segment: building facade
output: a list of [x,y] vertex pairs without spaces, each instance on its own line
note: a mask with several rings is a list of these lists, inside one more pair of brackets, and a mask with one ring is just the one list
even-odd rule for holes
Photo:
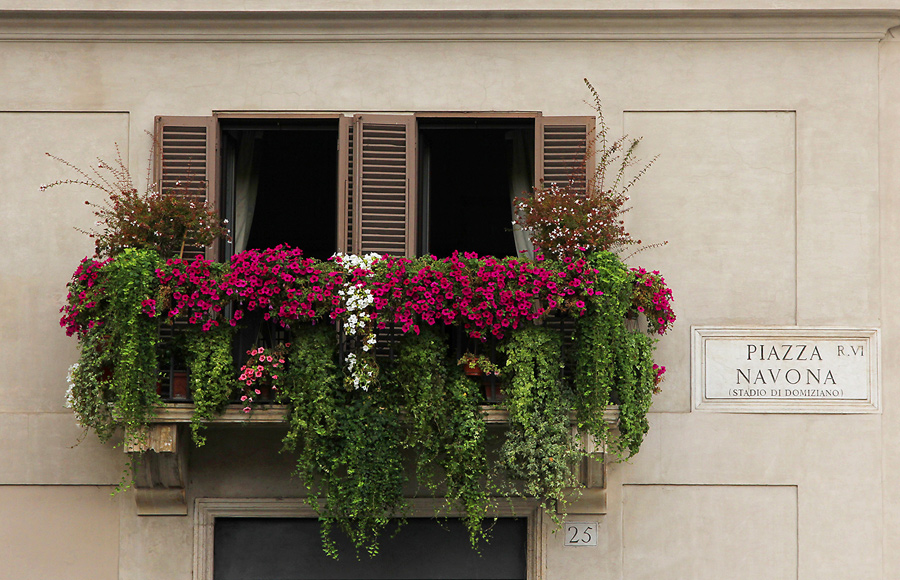
[[[608,463],[604,482],[570,509],[569,521],[597,524],[597,545],[573,546],[533,509],[525,506],[528,578],[565,579],[717,578],[882,579],[900,577],[900,311],[891,295],[900,284],[900,54],[900,5],[896,2],[817,0],[782,2],[681,0],[591,3],[578,0],[542,2],[275,1],[256,8],[239,1],[133,2],[128,6],[97,0],[1,2],[0,14],[0,340],[0,578],[212,579],[216,518],[310,517],[291,474],[291,458],[278,453],[278,425],[225,423],[210,428],[206,447],[178,449],[172,495],[133,490],[110,497],[128,458],[122,449],[82,435],[64,401],[67,368],[76,360],[75,342],[58,329],[58,314],[72,270],[93,244],[73,227],[90,228],[94,218],[84,199],[100,200],[95,191],[39,191],[39,185],[67,176],[45,151],[83,167],[120,149],[141,178],[156,126],[168,119],[202,119],[216,135],[237,134],[248,120],[323,124],[336,134],[358,117],[399,118],[420,138],[439,119],[485,120],[526,139],[545,139],[544,124],[592,116],[584,77],[599,91],[612,133],[640,137],[643,158],[659,157],[634,191],[626,223],[638,239],[669,242],[639,254],[641,264],[663,271],[674,292],[678,323],[658,344],[657,359],[670,370],[650,414],[650,431],[640,453],[627,463]],[[822,387],[789,379],[785,344],[866,349],[866,366],[845,368],[857,392],[817,375]],[[211,152],[211,182],[223,175],[225,138]],[[747,392],[764,387],[789,391],[776,399]],[[735,380],[724,393],[711,384],[722,375]]]

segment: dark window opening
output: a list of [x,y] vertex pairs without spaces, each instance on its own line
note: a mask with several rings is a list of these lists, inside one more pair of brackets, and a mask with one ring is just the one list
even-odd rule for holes
[[318,520],[313,518],[216,518],[214,534],[214,580],[245,580],[254,579],[281,580],[516,580],[526,579],[527,533],[527,520],[523,518],[500,518],[495,521],[485,521],[485,526],[490,526],[490,543],[475,551],[469,543],[468,534],[461,520],[454,518],[445,519],[411,518],[397,531],[390,526],[381,540],[378,556],[371,558],[363,552],[357,557],[351,543],[337,531],[334,535],[340,558],[336,561],[323,553]]
[[513,198],[530,192],[533,186],[534,164],[534,121],[530,119],[501,120],[497,119],[419,119],[419,180],[420,220],[419,253],[444,257],[456,250],[503,256],[518,255],[525,247],[516,241],[513,231]]
[[303,249],[305,256],[326,260],[337,250],[338,172],[338,124],[336,120],[276,120],[222,121],[224,148],[224,211],[231,225],[233,239],[226,257],[247,249],[265,249],[284,243]]

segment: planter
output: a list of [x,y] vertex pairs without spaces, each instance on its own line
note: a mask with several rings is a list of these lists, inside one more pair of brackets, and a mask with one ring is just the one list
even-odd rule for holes
[[260,385],[259,388],[260,393],[254,398],[254,402],[266,403],[270,403],[274,401],[274,393],[271,385]]
[[177,400],[186,400],[189,398],[188,379],[188,373],[185,371],[172,371],[170,380],[171,390],[171,398]]
[[484,372],[476,366],[471,366],[466,363],[463,367],[463,371],[465,375],[471,377],[475,378],[484,376]]
[[485,376],[481,381],[484,392],[485,402],[489,404],[496,404],[504,402],[505,396],[501,382],[494,378]]

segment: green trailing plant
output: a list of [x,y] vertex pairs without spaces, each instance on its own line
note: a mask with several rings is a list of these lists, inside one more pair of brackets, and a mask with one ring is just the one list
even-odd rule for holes
[[323,526],[323,544],[327,553],[336,555],[332,533],[336,528],[347,535],[357,550],[377,553],[379,537],[390,522],[402,522],[405,506],[402,490],[408,478],[403,465],[404,450],[413,452],[417,459],[417,482],[435,493],[442,488],[449,506],[461,510],[474,544],[485,536],[482,522],[493,502],[485,483],[487,472],[485,441],[486,429],[479,406],[480,398],[472,382],[465,379],[447,358],[447,345],[441,334],[430,331],[404,337],[399,346],[397,358],[369,389],[348,389],[333,360],[338,339],[332,326],[299,327],[293,334],[283,384],[277,399],[287,405],[288,431],[283,442],[285,449],[297,454],[297,472],[307,487],[309,504],[319,510]]
[[507,358],[504,374],[508,376],[505,401],[509,414],[509,427],[500,451],[501,468],[509,479],[520,483],[521,489],[512,492],[539,499],[555,523],[560,524],[565,511],[567,489],[577,487],[573,466],[584,455],[572,433],[569,416],[570,401],[562,382],[561,341],[559,334],[545,327],[531,326],[519,329],[501,347]]
[[[299,328],[293,333],[292,342],[287,354],[286,380],[284,386],[277,394],[277,401],[287,405],[288,430],[283,440],[284,451],[294,452],[296,459],[296,473],[307,489],[309,506],[319,510],[319,499],[331,489],[331,480],[340,476],[329,468],[337,462],[331,460],[331,453],[340,452],[340,399],[338,391],[342,386],[343,378],[334,362],[337,343],[337,336],[332,326],[319,325]],[[334,553],[333,543],[330,539],[331,526],[337,515],[329,513],[327,509],[321,513],[323,541],[327,551]]]
[[[102,266],[104,297],[93,305],[94,314],[103,323],[80,326],[81,357],[77,367],[70,374],[70,400],[80,424],[95,431],[104,442],[119,428],[124,431],[127,445],[140,443],[155,406],[161,402],[157,392],[159,373],[157,353],[158,335],[156,322],[145,315],[141,304],[156,292],[155,268],[159,265],[159,256],[153,251],[128,249],[115,260]],[[76,279],[73,290],[78,292]]]
[[[629,330],[626,325],[626,316],[632,307],[634,287],[632,274],[616,256],[608,252],[591,253],[586,260],[598,272],[597,287],[600,291],[591,297],[587,313],[576,321],[574,338],[575,364],[573,379],[574,400],[573,406],[577,413],[578,427],[599,442],[612,443],[611,448],[622,457],[636,454],[648,429],[646,416],[661,373],[652,358],[655,339],[635,330]],[[612,402],[620,406],[616,437],[611,437],[602,411]]]
[[397,386],[393,390],[399,397],[397,402],[405,413],[406,448],[417,451],[417,481],[436,495],[442,483],[449,508],[461,511],[473,545],[484,538],[485,531],[481,524],[491,504],[486,451],[486,428],[479,405],[481,398],[476,384],[462,376],[447,357],[448,349],[443,333],[428,330],[402,338],[397,357],[388,376]]
[[347,535],[357,550],[364,549],[371,554],[377,553],[379,534],[395,516],[402,515],[404,470],[400,451],[402,444],[398,423],[398,410],[380,388],[347,390],[333,360],[337,343],[333,328],[314,327],[297,330],[288,355],[289,370],[284,388],[279,391],[279,400],[288,404],[289,429],[284,441],[285,448],[298,454],[297,471],[307,487],[310,504],[319,510],[325,552],[337,556],[332,534],[336,526]]
[[446,489],[445,496],[450,506],[460,510],[474,547],[480,540],[486,540],[487,530],[481,525],[495,503],[492,496],[497,487],[491,478],[487,453],[487,431],[480,407],[481,395],[478,391],[478,384],[457,373],[451,373],[448,378],[448,391],[445,399],[446,413],[442,419],[444,426],[443,438],[444,444],[442,466],[445,475]]
[[618,347],[617,367],[618,371],[617,389],[619,409],[618,427],[619,433],[615,448],[620,454],[635,455],[639,450],[643,439],[649,428],[647,417],[650,408],[652,395],[656,390],[657,372],[652,357],[655,339],[636,331],[626,331]]
[[194,331],[188,334],[185,349],[190,376],[190,385],[194,406],[191,427],[193,439],[196,445],[201,446],[207,441],[202,433],[203,425],[222,412],[230,401],[235,391],[235,375],[232,348],[233,333],[231,327],[223,327],[207,332]]
[[629,280],[626,268],[616,256],[608,252],[597,252],[587,255],[588,264],[598,272],[596,285],[599,291],[590,297],[588,312],[575,322],[575,331],[573,348],[575,361],[573,372],[574,407],[577,413],[578,427],[599,441],[609,441],[608,427],[603,412],[618,387],[619,367],[622,357],[619,352],[625,335],[625,313],[630,302],[626,301]]
[[320,454],[321,485],[323,489],[324,507],[321,515],[325,552],[336,556],[336,550],[330,535],[331,529],[336,526],[344,532],[357,550],[363,549],[371,556],[377,555],[379,538],[392,521],[403,523],[406,505],[403,495],[403,486],[406,480],[402,451],[402,430],[398,428],[400,416],[396,407],[388,405],[386,393],[379,389],[345,391],[338,407],[338,437],[334,438],[330,452]]
[[283,441],[286,450],[298,452],[297,471],[309,485],[312,481],[316,466],[317,448],[326,446],[328,437],[333,437],[337,430],[338,388],[342,378],[335,362],[335,354],[338,340],[334,328],[328,325],[302,326],[293,333],[291,345],[288,350],[285,386],[277,394],[277,401],[287,405],[288,431]]

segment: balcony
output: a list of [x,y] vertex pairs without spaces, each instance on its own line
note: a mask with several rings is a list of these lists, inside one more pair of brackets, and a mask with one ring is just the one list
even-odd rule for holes
[[[632,323],[637,308],[648,311],[647,289],[659,281],[645,271],[629,270],[613,254],[603,253],[557,262],[456,254],[446,259],[341,256],[327,263],[302,258],[301,253],[281,247],[234,257],[230,264],[171,259],[164,263],[151,251],[126,250],[114,260],[83,262],[73,280],[62,324],[81,341],[82,357],[70,376],[70,398],[78,419],[104,439],[124,428],[126,452],[135,454],[134,484],[139,514],[185,514],[186,448],[190,439],[202,446],[207,425],[249,424],[284,429],[283,446],[297,457],[301,481],[310,491],[325,489],[320,506],[324,514],[343,514],[339,522],[364,522],[365,529],[343,528],[358,546],[369,546],[385,511],[397,510],[406,500],[401,490],[408,477],[403,457],[423,457],[415,481],[464,509],[471,522],[479,521],[497,492],[536,499],[556,518],[573,489],[580,489],[593,512],[605,510],[605,455],[625,456],[636,453],[647,427],[645,416],[661,372],[652,362],[653,339]],[[418,478],[438,477],[432,487]],[[657,330],[660,323],[650,319],[647,330]],[[481,371],[481,376],[467,377],[464,370]]]

